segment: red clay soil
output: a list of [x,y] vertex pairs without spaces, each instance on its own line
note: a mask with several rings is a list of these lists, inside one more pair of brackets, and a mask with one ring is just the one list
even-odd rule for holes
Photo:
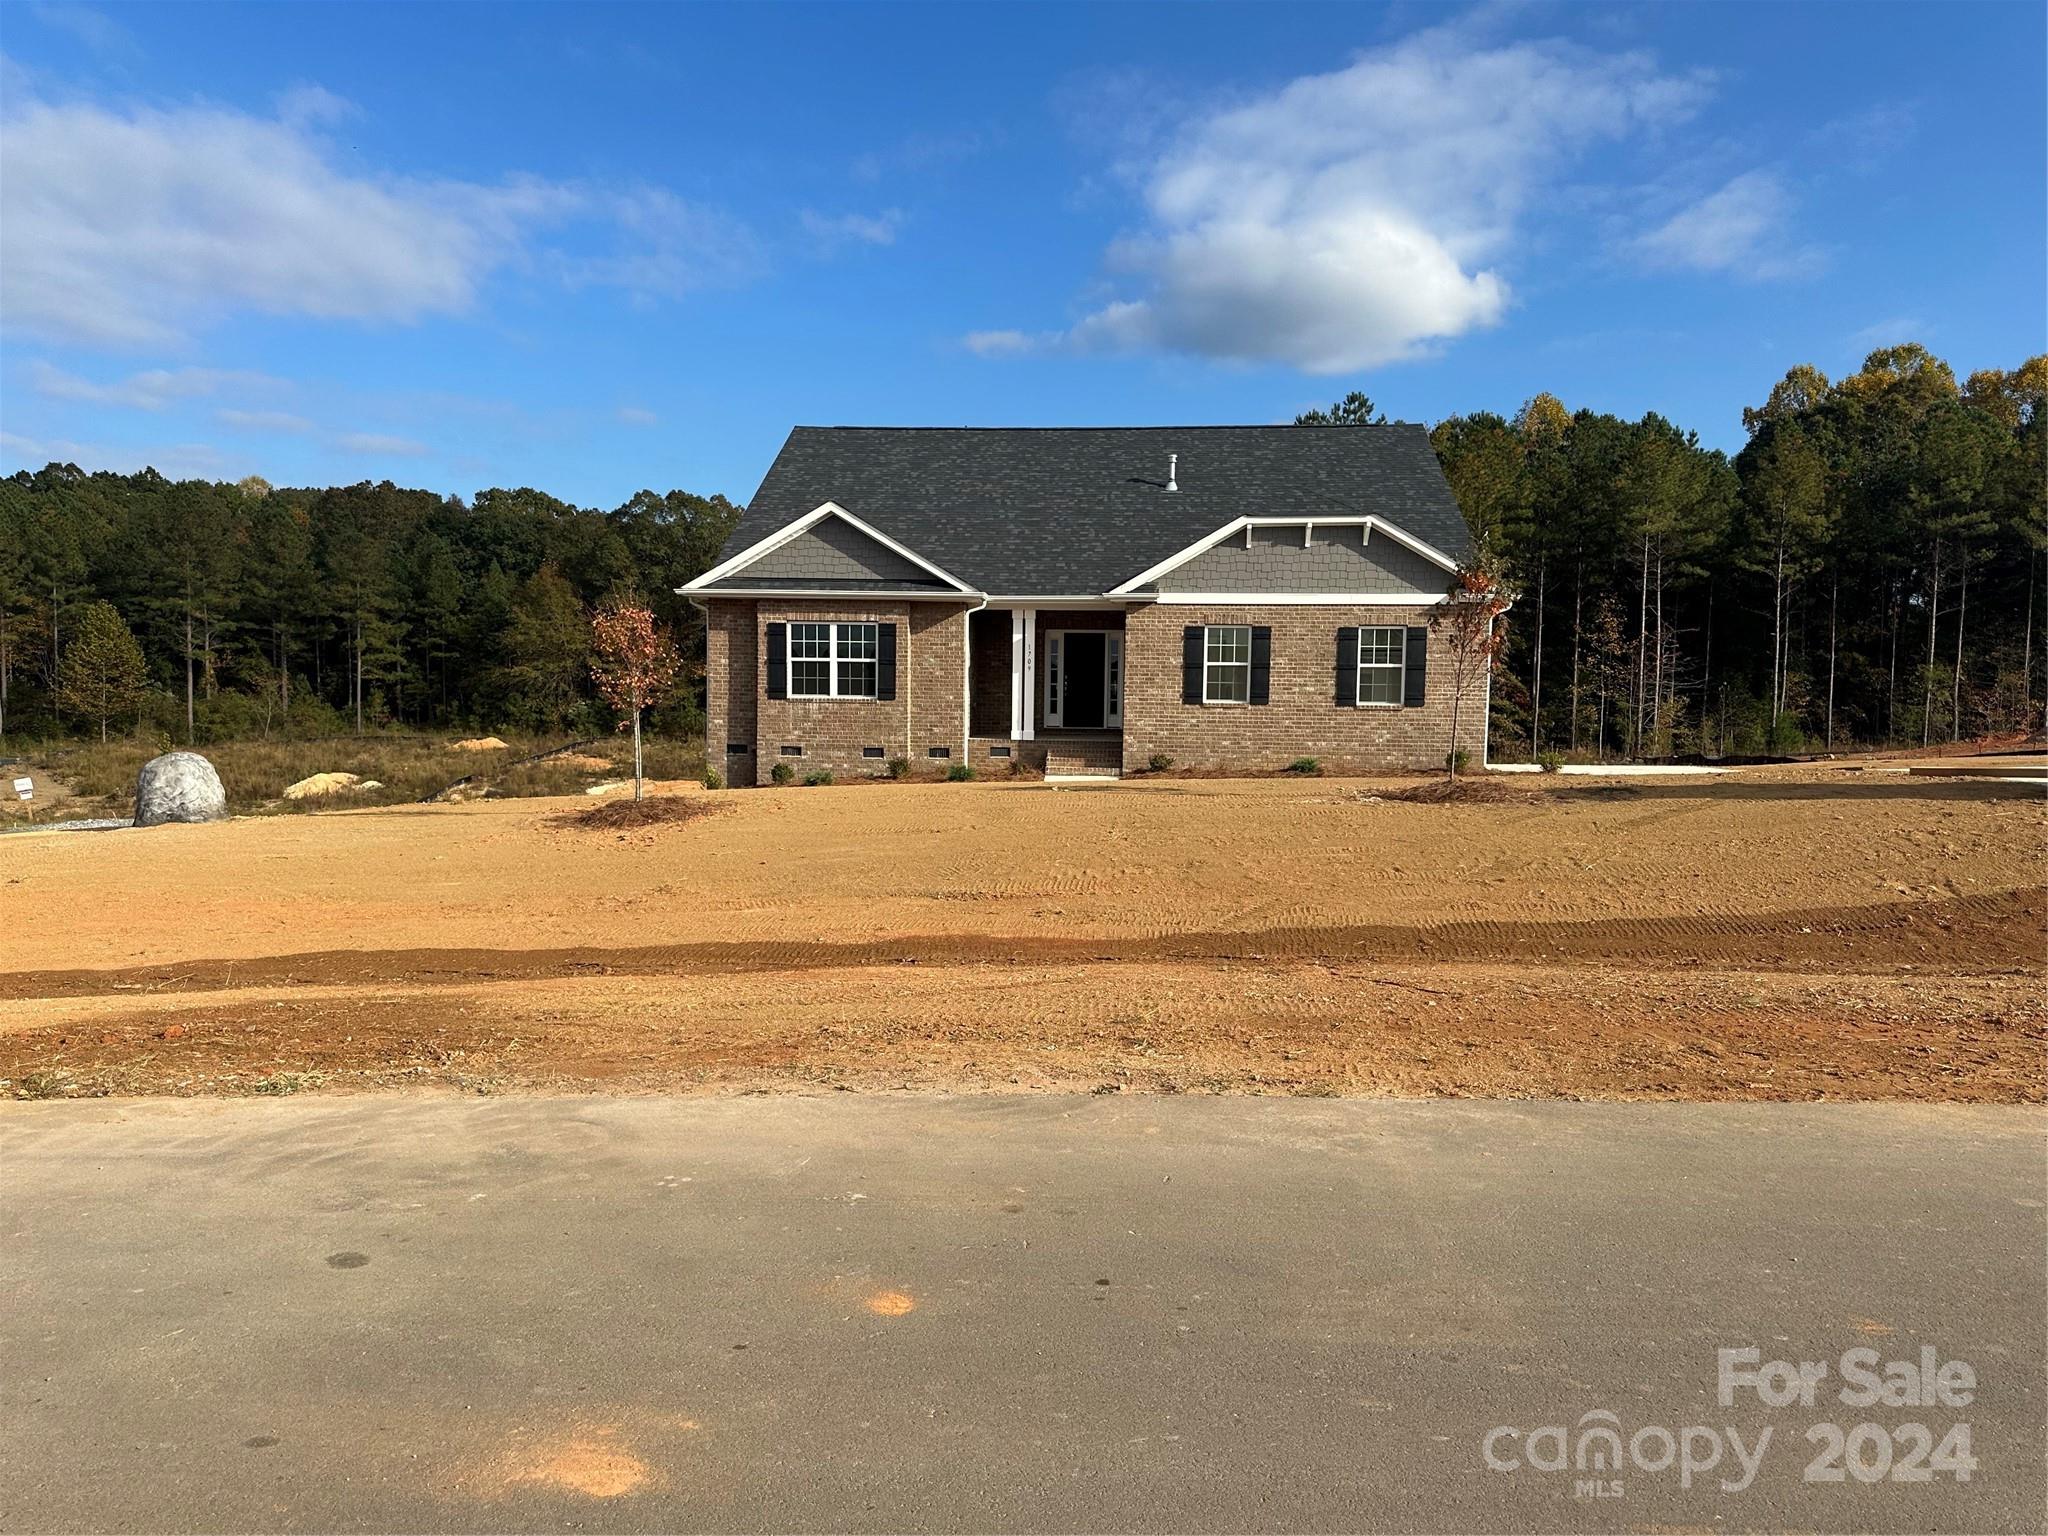
[[1804,768],[1629,786],[1515,781],[1498,803],[1400,804],[1401,783],[1183,781],[1087,792],[995,783],[676,793],[648,825],[604,829],[562,824],[571,802],[519,801],[237,821],[212,827],[0,840],[0,893],[34,921],[0,926],[0,1094],[236,1093],[422,1086],[469,1091],[769,1091],[785,1089],[1062,1089],[1645,1098],[1873,1098],[2039,1102],[2048,1073],[2041,801],[2012,788]]

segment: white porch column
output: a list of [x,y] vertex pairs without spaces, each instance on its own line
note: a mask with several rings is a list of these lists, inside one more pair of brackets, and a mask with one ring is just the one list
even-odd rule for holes
[[1019,715],[1016,740],[1032,740],[1035,736],[1035,702],[1037,694],[1036,647],[1036,608],[1021,609],[1021,663],[1017,676],[1020,686],[1015,692],[1015,702]]
[[1024,611],[1013,607],[1011,614],[1010,698],[1009,703],[1009,735],[1014,740],[1020,736],[1025,709],[1026,696],[1023,675],[1026,650]]

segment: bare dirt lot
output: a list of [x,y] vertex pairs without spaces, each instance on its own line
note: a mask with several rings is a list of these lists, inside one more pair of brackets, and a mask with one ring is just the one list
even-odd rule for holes
[[1177,780],[1114,786],[890,785],[713,794],[670,784],[662,792],[707,801],[706,814],[625,827],[582,824],[583,798],[376,809],[137,832],[20,834],[0,841],[0,1094],[232,1093],[428,1086],[476,1091],[1004,1088],[1637,1098],[2040,1100],[2048,1071],[2042,793],[2030,785],[1872,773],[1866,764],[1622,782],[1521,778],[1485,804],[1411,804],[1387,797],[1415,782]]

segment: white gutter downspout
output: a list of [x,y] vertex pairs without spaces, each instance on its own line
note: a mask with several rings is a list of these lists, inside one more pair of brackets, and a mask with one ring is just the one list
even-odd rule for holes
[[990,599],[984,593],[975,606],[966,610],[963,616],[963,660],[962,693],[963,712],[962,761],[971,765],[971,676],[972,656],[971,619],[973,615],[987,608]]

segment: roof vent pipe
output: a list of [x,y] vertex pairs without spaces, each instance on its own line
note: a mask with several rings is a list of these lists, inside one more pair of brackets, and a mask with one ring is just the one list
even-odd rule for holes
[[1168,479],[1165,488],[1168,492],[1177,492],[1178,488],[1176,476],[1178,453],[1170,453]]

